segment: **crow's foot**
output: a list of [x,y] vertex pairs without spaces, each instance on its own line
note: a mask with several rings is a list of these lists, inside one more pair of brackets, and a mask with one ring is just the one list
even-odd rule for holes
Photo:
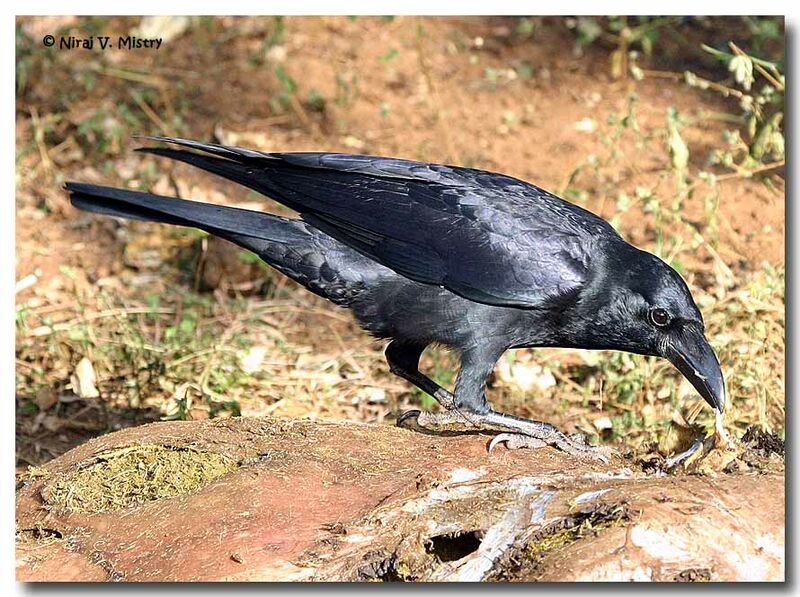
[[539,448],[551,445],[569,454],[579,457],[597,459],[607,463],[610,455],[616,454],[616,450],[606,447],[588,445],[581,434],[566,435],[548,423],[531,420],[492,411],[481,413],[453,409],[444,412],[408,411],[397,418],[397,425],[402,425],[411,418],[416,418],[416,425],[425,430],[436,432],[476,431],[501,431],[489,444],[489,451],[502,442],[510,449],[529,448]]
[[476,415],[467,411],[460,411],[456,409],[439,412],[434,412],[415,410],[406,411],[399,416],[397,420],[397,426],[403,426],[408,421],[412,419],[416,419],[416,426],[427,431],[438,432],[464,432],[480,430],[485,428],[481,424],[480,415]]
[[505,444],[506,448],[513,450],[525,448],[534,449],[552,445],[565,452],[578,457],[599,460],[605,463],[609,462],[609,456],[617,455],[617,451],[607,446],[593,446],[586,443],[582,435],[576,434],[568,436],[555,430],[561,437],[554,437],[550,439],[544,439],[518,433],[501,433],[494,437],[489,444],[488,448],[490,452],[499,444]]

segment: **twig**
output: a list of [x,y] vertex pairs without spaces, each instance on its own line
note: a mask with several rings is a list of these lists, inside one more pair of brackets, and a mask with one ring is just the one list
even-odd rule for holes
[[[785,160],[778,161],[764,164],[751,170],[740,169],[738,172],[732,172],[714,176],[714,182],[722,182],[734,179],[743,178],[748,178],[765,171],[783,167],[785,166]],[[707,179],[698,179],[686,188],[684,193],[687,193],[704,183],[711,184]]]
[[[129,346],[132,344],[127,340],[120,340],[113,337],[93,336],[90,340],[92,346],[108,345],[125,346]],[[159,354],[165,354],[169,352],[168,350],[162,347],[146,343],[141,343],[136,347],[145,351],[158,353]]]
[[717,251],[713,247],[699,232],[695,231],[696,236],[703,244],[708,252],[721,268],[728,279],[729,282],[733,282],[736,279],[732,271],[724,261]]
[[39,116],[38,111],[35,107],[31,107],[29,111],[34,129],[34,137],[42,162],[42,164],[48,174],[54,169],[44,142],[44,131]]
[[24,368],[28,370],[35,370],[36,368],[33,364],[29,363],[18,358],[16,358],[15,361],[17,366],[20,367]]
[[300,101],[299,101],[294,92],[289,92],[288,95],[290,106],[295,113],[314,137],[319,138],[322,136],[321,130],[317,124],[308,114]]
[[173,368],[190,361],[205,355],[213,353],[217,350],[216,346],[200,350],[170,362],[167,366],[169,368]]
[[30,331],[25,336],[41,336],[60,331],[64,331],[70,329],[76,325],[90,321],[122,315],[145,314],[172,314],[175,310],[168,308],[162,308],[137,307],[133,308],[118,308],[87,315],[64,322],[50,326],[41,326]]
[[253,119],[249,121],[249,130],[256,130],[263,129],[276,124],[286,124],[291,122],[291,116],[288,114],[280,114],[259,119]]
[[251,304],[254,310],[259,310],[259,316],[268,313],[282,313],[311,314],[325,316],[343,322],[348,323],[352,322],[352,318],[327,310],[322,309],[294,307],[278,305],[272,306],[270,302],[266,301],[259,301]]
[[212,390],[208,384],[209,377],[217,354],[227,350],[226,344],[235,333],[239,331],[241,321],[238,316],[226,329],[216,344],[210,349],[210,355],[202,372],[200,378],[200,390],[202,395],[207,395],[219,401],[224,401],[225,397]]
[[141,98],[139,94],[132,91],[130,95],[144,113],[158,128],[162,133],[168,136],[174,136],[174,130],[162,120],[154,110]]
[[[707,87],[715,90],[726,96],[732,95],[740,99],[744,98],[746,94],[736,89],[728,87],[722,84],[694,75],[693,75],[698,82]],[[645,76],[655,78],[666,78],[676,80],[682,80],[686,81],[686,73],[682,73],[671,71],[650,70],[642,69],[642,72]]]
[[551,371],[554,377],[565,383],[577,392],[582,395],[586,393],[586,388],[582,386],[564,374],[563,374],[555,368],[552,368]]
[[110,67],[99,66],[94,69],[99,74],[145,84],[159,89],[163,89],[169,86],[167,82],[162,78],[127,70]]

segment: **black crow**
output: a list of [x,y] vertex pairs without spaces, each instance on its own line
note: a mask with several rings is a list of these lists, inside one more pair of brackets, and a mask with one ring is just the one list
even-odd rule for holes
[[[390,340],[385,353],[390,369],[435,398],[445,409],[437,413],[411,411],[398,418],[398,423],[414,417],[419,427],[435,430],[469,427],[500,432],[491,445],[504,440],[509,447],[537,447],[550,444],[570,453],[605,459],[609,449],[587,445],[579,436],[567,436],[548,424],[493,411],[484,394],[486,380],[501,355],[510,348],[553,347],[619,350],[668,358],[719,414],[725,406],[725,390],[719,363],[704,335],[703,318],[681,276],[660,259],[625,242],[607,221],[538,187],[512,177],[474,169],[371,156],[328,153],[270,153],[174,138],[151,138],[188,149],[145,147],[138,151],[182,161],[251,188],[300,213],[300,219],[289,219],[263,213],[76,182],[66,183],[74,207],[107,215],[195,227],[233,242],[258,254],[264,261],[318,295],[352,310],[361,327],[376,337]],[[457,350],[462,364],[452,394],[418,371],[419,356],[430,343]]]

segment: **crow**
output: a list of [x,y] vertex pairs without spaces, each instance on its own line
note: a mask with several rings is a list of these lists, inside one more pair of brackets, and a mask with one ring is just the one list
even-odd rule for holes
[[[468,428],[496,432],[489,449],[504,441],[509,448],[553,446],[573,455],[608,460],[609,448],[589,445],[580,434],[566,435],[551,425],[492,410],[485,395],[486,380],[504,351],[515,348],[548,347],[615,350],[668,358],[719,415],[726,402],[723,378],[717,357],[705,337],[703,319],[682,276],[661,259],[626,242],[607,221],[534,185],[512,177],[476,169],[373,156],[332,153],[271,153],[171,137],[148,137],[171,146],[142,147],[138,151],[184,162],[248,187],[298,212],[300,218],[286,218],[259,212],[77,182],[66,183],[72,206],[99,214],[199,228],[244,247],[310,291],[352,311],[361,327],[377,338],[390,340],[384,353],[391,371],[434,397],[445,410],[438,412],[409,411],[398,417],[398,424],[415,423],[417,429],[437,432]],[[419,358],[431,343],[458,351],[461,366],[452,393],[419,371]]]

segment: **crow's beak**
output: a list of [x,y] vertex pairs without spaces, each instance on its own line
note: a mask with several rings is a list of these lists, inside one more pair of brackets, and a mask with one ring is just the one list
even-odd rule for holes
[[672,335],[666,351],[666,356],[673,364],[689,381],[706,401],[713,408],[721,413],[724,409],[726,399],[724,382],[719,363],[713,350],[699,328],[687,327],[680,333]]

